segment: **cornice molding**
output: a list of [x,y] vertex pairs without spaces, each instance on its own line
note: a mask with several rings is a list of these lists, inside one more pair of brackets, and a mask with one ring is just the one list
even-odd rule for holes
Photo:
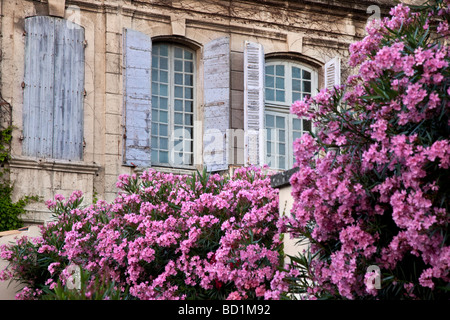
[[9,162],[9,169],[29,169],[73,173],[94,175],[100,170],[101,166],[95,163],[91,163],[75,161],[62,160],[46,159],[34,158],[18,156],[13,156]]

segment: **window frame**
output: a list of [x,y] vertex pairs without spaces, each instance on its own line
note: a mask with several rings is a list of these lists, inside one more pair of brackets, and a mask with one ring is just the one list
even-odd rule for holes
[[[196,159],[196,150],[195,123],[197,115],[197,102],[198,98],[197,89],[198,65],[197,61],[198,57],[197,51],[189,46],[181,43],[168,41],[155,41],[152,45],[152,62],[154,53],[155,47],[162,45],[168,45],[168,97],[168,104],[167,108],[168,114],[168,162],[166,163],[159,162],[159,156],[157,160],[153,156],[153,147],[152,138],[154,137],[152,132],[154,123],[153,116],[153,110],[154,106],[153,101],[153,87],[154,79],[151,83],[152,89],[151,95],[152,99],[152,106],[151,110],[152,114],[150,137],[150,144],[152,152],[151,163],[151,167],[163,167],[187,169],[192,169],[195,167]],[[174,162],[175,146],[175,98],[175,77],[174,62],[175,58],[174,51],[176,47],[183,49],[183,55],[185,50],[192,54],[192,63],[193,67],[192,76],[192,125],[190,126],[192,130],[191,141],[191,148],[190,153],[192,157],[192,164],[177,164]],[[183,119],[186,114],[183,107]],[[183,120],[183,125],[179,125],[184,128],[186,126]],[[183,76],[187,74],[183,69]],[[153,74],[153,61],[151,71]],[[183,103],[185,100],[184,95],[183,97]],[[184,84],[182,88],[186,88]],[[162,69],[158,68],[159,72]],[[158,137],[160,137],[158,132]]]
[[[298,117],[290,112],[291,105],[295,102],[292,98],[293,93],[292,88],[292,67],[296,67],[311,73],[311,96],[313,96],[317,93],[318,85],[318,70],[295,60],[275,58],[269,58],[265,60],[264,71],[268,65],[269,66],[283,65],[285,69],[284,80],[285,102],[279,102],[266,99],[266,83],[264,86],[264,128],[265,132],[264,137],[264,162],[268,164],[269,160],[267,150],[267,132],[266,115],[281,115],[287,118],[285,121],[287,123],[285,140],[286,145],[285,158],[285,168],[280,168],[278,161],[278,154],[275,154],[276,160],[276,167],[268,166],[273,170],[287,170],[293,167],[295,162],[293,149],[294,135],[294,131],[293,127],[294,119],[298,119]],[[305,134],[303,118],[301,121],[301,134]],[[314,129],[311,123],[311,130],[315,130]]]

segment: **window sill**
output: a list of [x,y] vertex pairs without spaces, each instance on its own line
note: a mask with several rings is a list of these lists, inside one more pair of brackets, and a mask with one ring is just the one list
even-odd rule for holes
[[139,167],[134,168],[134,172],[140,175],[145,171],[151,169],[153,169],[159,172],[166,173],[170,173],[180,175],[191,175],[196,172],[196,168],[183,168],[164,166],[157,166],[155,165],[147,168],[143,168]]
[[53,159],[46,159],[29,157],[17,156],[13,156],[9,162],[9,167],[12,169],[29,169],[64,172],[95,175],[98,171],[101,166],[95,163],[89,163],[80,161],[76,161]]

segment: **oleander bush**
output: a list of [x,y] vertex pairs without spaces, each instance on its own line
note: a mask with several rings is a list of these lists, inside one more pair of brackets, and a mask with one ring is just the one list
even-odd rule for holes
[[[346,85],[323,90],[315,96],[293,104],[291,111],[300,117],[307,117],[315,123],[316,131],[303,136],[293,144],[299,171],[291,177],[294,198],[293,217],[284,225],[293,237],[309,241],[310,247],[306,254],[292,257],[290,268],[276,281],[283,291],[297,292],[301,297],[316,299],[449,299],[450,250],[448,233],[450,197],[450,141],[449,137],[450,91],[449,65],[450,51],[448,46],[450,1],[437,0],[414,8],[399,4],[391,10],[390,17],[368,24],[366,38],[350,46],[350,65],[358,69],[358,73],[350,77]],[[380,278],[380,286],[375,282]]]
[[[55,220],[42,228],[42,237],[31,239],[22,238],[17,245],[6,245],[1,250],[1,257],[9,261],[9,266],[2,273],[1,279],[17,279],[25,283],[25,288],[16,296],[21,299],[68,299],[72,297],[111,299],[262,299],[271,292],[270,282],[277,273],[282,257],[280,236],[277,229],[278,211],[278,193],[270,185],[270,179],[260,168],[240,168],[230,177],[203,172],[192,176],[167,174],[148,169],[140,177],[125,175],[120,176],[116,186],[121,190],[114,202],[109,204],[101,200],[88,207],[82,207],[83,194],[76,190],[68,200],[59,194],[46,204],[54,212]],[[73,266],[80,267],[83,280],[78,288],[73,288]]]

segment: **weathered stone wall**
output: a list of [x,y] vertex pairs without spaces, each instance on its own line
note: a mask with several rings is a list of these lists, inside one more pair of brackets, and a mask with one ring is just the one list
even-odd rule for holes
[[[13,107],[13,123],[16,127],[12,144],[11,176],[15,183],[15,196],[38,195],[45,199],[51,198],[59,192],[68,197],[74,189],[81,189],[86,195],[87,203],[95,196],[110,201],[115,198],[116,192],[115,182],[119,174],[136,172],[134,168],[122,165],[123,133],[123,62],[122,38],[124,28],[131,28],[149,35],[154,39],[174,39],[192,44],[197,50],[196,120],[201,121],[203,96],[203,72],[202,47],[210,41],[223,36],[230,36],[230,96],[230,129],[244,129],[243,93],[244,89],[243,64],[244,40],[262,43],[266,57],[281,55],[288,56],[294,54],[318,70],[320,87],[323,82],[323,65],[337,54],[343,58],[343,74],[350,72],[345,67],[345,60],[348,55],[348,44],[364,36],[364,27],[369,16],[366,8],[377,1],[247,1],[185,0],[181,1],[157,0],[115,1],[65,0],[65,18],[70,19],[85,28],[86,47],[85,52],[84,141],[83,161],[77,162],[43,159],[30,159],[22,155],[22,119],[24,64],[24,19],[36,15],[47,15],[49,11],[47,0],[35,1],[28,0],[18,1],[1,0],[1,96]],[[28,222],[39,223],[45,221],[49,216],[44,204],[34,204],[29,207]],[[202,138],[196,138],[196,157],[202,157]],[[380,3],[381,12],[386,12],[386,4]],[[174,168],[172,172],[188,172]],[[234,151],[242,152],[236,145]]]

